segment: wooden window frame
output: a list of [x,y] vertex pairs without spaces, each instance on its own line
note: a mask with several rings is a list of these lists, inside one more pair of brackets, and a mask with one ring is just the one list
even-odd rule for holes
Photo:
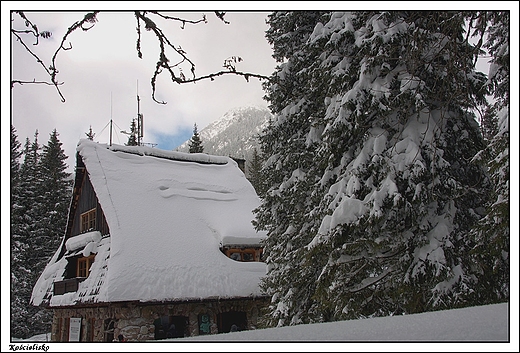
[[85,212],[80,215],[80,231],[81,233],[89,231],[91,229],[95,229],[96,223],[96,207]]
[[[249,262],[259,262],[261,257],[261,250],[259,250],[251,248],[230,248],[225,251],[226,256],[230,258],[231,258],[232,254],[236,254],[234,253],[240,254],[240,260],[236,260],[234,261]],[[245,260],[244,257],[245,254],[249,254],[252,255],[252,260]]]
[[[88,277],[90,268],[92,264],[94,261],[95,255],[91,255],[87,257],[79,257],[77,260],[77,270],[76,277]],[[82,268],[83,263],[85,266]]]

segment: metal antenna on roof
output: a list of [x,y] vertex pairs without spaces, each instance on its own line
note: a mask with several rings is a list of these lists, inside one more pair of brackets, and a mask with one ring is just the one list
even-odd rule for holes
[[141,143],[141,139],[143,138],[144,134],[143,114],[140,113],[140,100],[138,92],[138,79],[137,81],[137,142],[140,147]]
[[111,93],[111,97],[110,114],[111,112],[110,121],[110,132],[109,145],[112,146],[112,91]]

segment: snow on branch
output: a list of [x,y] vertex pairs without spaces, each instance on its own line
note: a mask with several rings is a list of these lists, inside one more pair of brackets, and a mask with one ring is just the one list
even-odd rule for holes
[[[175,46],[156,23],[148,16],[146,11],[134,11],[137,22],[137,27],[136,29],[138,37],[136,46],[139,58],[142,58],[141,45],[141,20],[145,25],[145,29],[154,33],[159,42],[160,54],[151,80],[152,92],[152,98],[156,103],[163,104],[167,103],[163,101],[159,101],[155,98],[156,88],[156,82],[159,75],[165,70],[170,74],[171,81],[179,84],[188,83],[192,83],[207,79],[214,80],[214,78],[225,74],[232,74],[242,76],[248,81],[250,77],[261,79],[267,79],[268,77],[262,75],[237,71],[234,64],[243,60],[239,57],[235,56],[224,61],[224,67],[228,70],[197,77],[195,71],[195,63],[188,57],[186,52],[179,46]],[[174,20],[182,22],[182,30],[186,23],[198,24],[202,22],[207,23],[205,14],[201,20],[191,21],[163,15],[155,11],[150,13],[157,15],[166,20]],[[172,63],[166,52],[167,47],[173,49],[174,53],[179,56],[178,62]],[[187,62],[191,74],[191,78],[187,78],[180,65]],[[217,12],[216,10],[215,15],[225,23],[230,24],[223,19],[225,12]]]
[[359,284],[349,289],[349,292],[352,293],[358,292],[382,280],[383,279],[392,272],[392,268],[386,268],[380,275],[363,279]]

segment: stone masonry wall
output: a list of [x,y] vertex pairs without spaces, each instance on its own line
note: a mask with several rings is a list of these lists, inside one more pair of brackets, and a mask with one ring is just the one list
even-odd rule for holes
[[[116,303],[100,306],[60,308],[53,309],[54,313],[52,328],[52,341],[68,341],[69,318],[82,318],[80,341],[85,342],[105,342],[122,334],[129,341],[146,341],[155,339],[155,330],[154,321],[162,316],[181,316],[189,318],[184,336],[199,336],[198,314],[205,314],[209,315],[211,335],[218,333],[217,319],[218,314],[233,311],[246,313],[248,329],[256,329],[258,322],[260,309],[267,305],[267,300],[261,299],[253,300],[236,300],[214,301],[170,304],[162,303],[144,305],[140,303]],[[113,322],[113,330],[106,330],[112,320]]]

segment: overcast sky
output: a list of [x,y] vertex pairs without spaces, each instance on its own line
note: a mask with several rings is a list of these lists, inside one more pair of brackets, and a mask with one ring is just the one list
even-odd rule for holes
[[[260,81],[254,77],[247,82],[242,76],[228,75],[218,77],[213,81],[208,80],[182,85],[172,83],[167,72],[162,72],[157,81],[156,100],[168,102],[163,105],[152,101],[150,80],[153,75],[159,52],[158,41],[153,33],[141,29],[142,60],[138,58],[136,48],[136,20],[132,12],[100,12],[93,28],[86,32],[79,30],[70,35],[66,45],[72,44],[72,49],[60,52],[56,63],[59,72],[58,81],[63,83],[60,88],[65,100],[64,104],[53,86],[33,84],[16,85],[12,90],[12,122],[22,143],[28,136],[32,141],[36,128],[39,132],[39,142],[45,145],[52,130],[57,129],[70,166],[74,165],[75,148],[79,138],[85,138],[90,126],[96,135],[95,141],[109,143],[109,121],[113,121],[113,143],[122,144],[128,142],[128,136],[120,133],[121,129],[129,132],[131,120],[137,116],[137,93],[140,98],[140,110],[144,117],[144,142],[156,144],[158,148],[173,149],[191,137],[194,123],[201,129],[235,107],[255,105],[267,106]],[[156,22],[176,47],[181,46],[196,66],[196,75],[200,76],[220,71],[226,57],[239,56],[244,60],[236,65],[237,70],[269,76],[277,65],[272,57],[272,50],[265,38],[267,12],[228,12],[225,17],[229,24],[224,23],[211,11],[169,12],[169,15],[197,21],[206,13],[207,23],[187,24],[181,30],[181,23],[157,18]],[[75,22],[81,20],[86,12],[26,12],[27,18],[37,25],[40,31],[47,30],[53,33],[51,39],[41,39],[38,46],[32,46],[33,40],[27,35],[24,39],[48,66],[66,30]],[[16,80],[48,80],[45,71],[19,43],[12,41],[12,78]],[[16,28],[23,29],[23,22],[14,14]],[[189,77],[189,66],[185,66],[184,73]],[[171,53],[171,62],[179,59]]]

